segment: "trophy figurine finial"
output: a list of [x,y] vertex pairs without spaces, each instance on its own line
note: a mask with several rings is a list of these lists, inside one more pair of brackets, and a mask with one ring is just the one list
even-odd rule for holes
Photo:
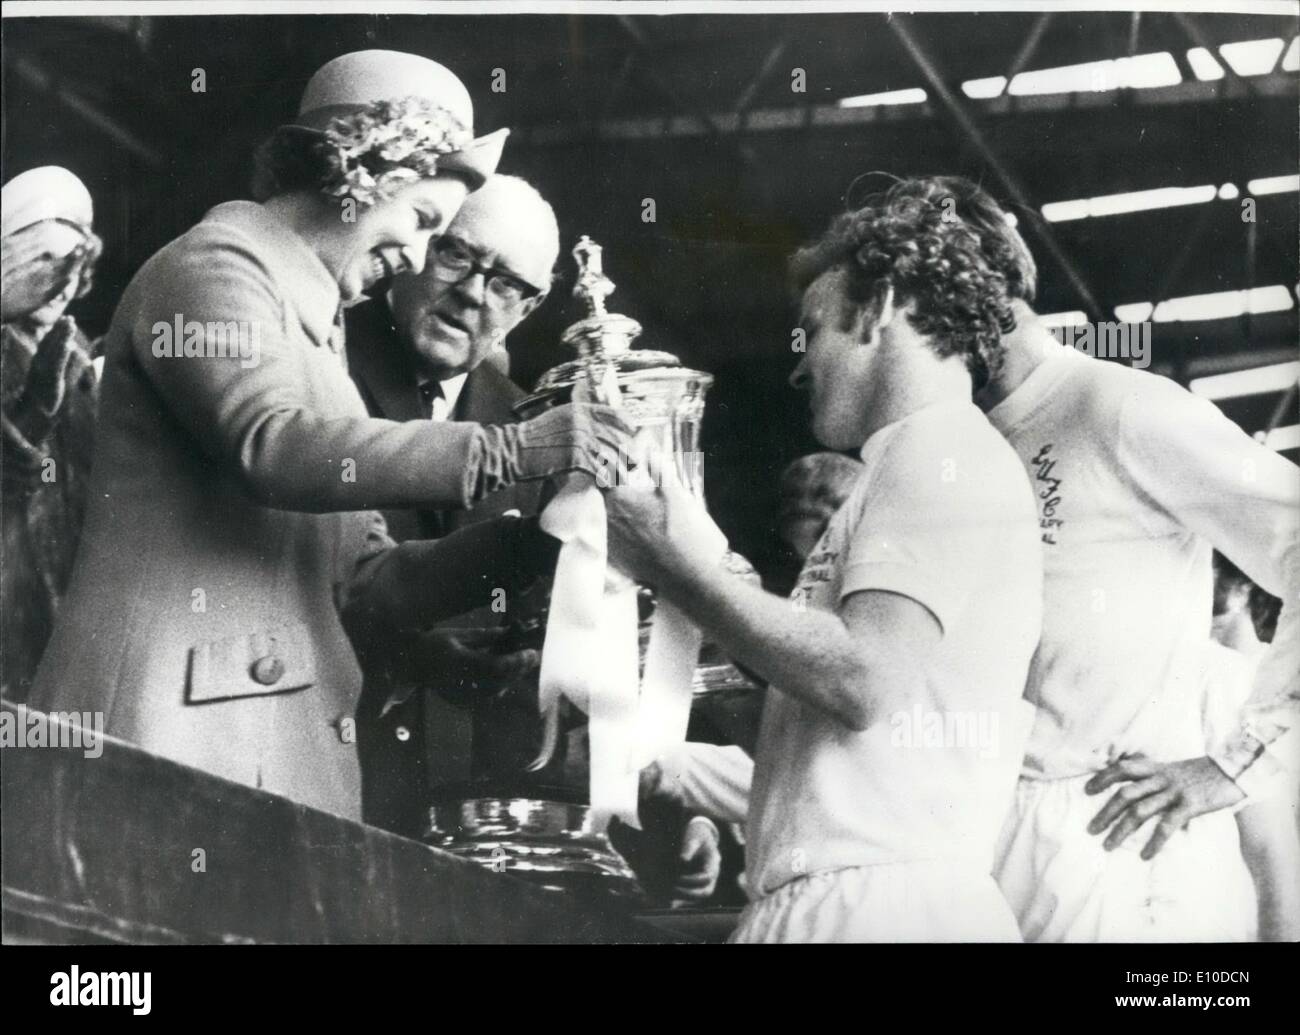
[[572,251],[578,267],[578,274],[573,293],[575,297],[582,300],[587,310],[586,317],[568,327],[561,338],[563,342],[576,350],[587,371],[598,401],[614,406],[619,405],[616,357],[629,350],[633,341],[641,332],[641,325],[629,317],[606,311],[606,299],[615,289],[615,284],[603,273],[602,248],[584,234]]
[[615,289],[615,285],[603,272],[602,254],[603,249],[588,236],[584,234],[575,246],[572,252],[578,266],[578,275],[574,290],[574,296],[586,302],[589,316],[602,316],[606,314],[605,300]]

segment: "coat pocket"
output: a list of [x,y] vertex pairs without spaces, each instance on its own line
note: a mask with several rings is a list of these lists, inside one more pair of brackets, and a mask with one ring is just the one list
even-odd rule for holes
[[305,690],[316,683],[315,656],[306,627],[294,624],[260,632],[229,637],[204,643],[191,648],[186,703],[197,704]]

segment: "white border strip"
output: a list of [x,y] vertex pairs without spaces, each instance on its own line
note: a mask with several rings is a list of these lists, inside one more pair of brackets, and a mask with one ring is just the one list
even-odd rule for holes
[[1019,3],[1009,0],[917,0],[902,3],[892,0],[847,2],[837,0],[610,0],[345,0],[3,0],[3,17],[308,14],[374,14],[508,15],[513,14],[664,15],[687,14],[733,15],[848,13],[1030,13],[1042,11],[1106,12],[1125,11],[1247,14],[1295,18],[1296,0],[1148,0],[1126,3],[1115,0],[1073,0],[1056,3],[1045,1]]

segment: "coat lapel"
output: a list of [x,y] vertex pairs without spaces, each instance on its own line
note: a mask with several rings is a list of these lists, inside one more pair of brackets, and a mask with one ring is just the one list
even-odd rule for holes
[[341,335],[338,318],[340,303],[339,287],[322,262],[303,239],[262,205],[244,200],[218,204],[205,215],[204,222],[216,222],[234,228],[252,242],[252,254],[266,267],[274,281],[293,288],[282,296],[312,342],[341,356]]
[[514,423],[519,419],[513,412],[513,404],[526,394],[488,362],[484,362],[468,374],[452,415],[453,420],[490,424]]
[[[425,419],[414,378],[406,363],[385,302],[381,299],[372,299],[349,308],[346,312],[346,358],[349,372],[371,416],[399,422]],[[404,510],[383,511],[390,535],[399,542],[415,538],[425,538],[442,534],[425,519],[427,512]]]

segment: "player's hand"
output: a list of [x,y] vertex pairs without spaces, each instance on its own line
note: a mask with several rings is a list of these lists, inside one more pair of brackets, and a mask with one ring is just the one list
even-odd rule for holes
[[1195,817],[1237,804],[1246,796],[1208,756],[1169,763],[1157,763],[1140,753],[1122,757],[1097,774],[1084,786],[1087,794],[1098,794],[1115,784],[1123,784],[1088,825],[1089,833],[1099,834],[1111,827],[1103,846],[1108,851],[1117,847],[1152,817],[1161,816],[1153,834],[1140,853],[1143,859],[1152,859],[1176,832],[1182,829]]
[[706,817],[696,816],[687,823],[678,855],[678,867],[673,892],[674,904],[690,904],[703,902],[711,896],[716,888],[721,868],[720,836],[716,825]]
[[618,570],[639,581],[656,584],[665,570],[685,571],[720,564],[725,553],[725,539],[702,505],[679,481],[672,458],[642,450],[633,456],[641,461],[625,483],[606,494],[609,560]]

